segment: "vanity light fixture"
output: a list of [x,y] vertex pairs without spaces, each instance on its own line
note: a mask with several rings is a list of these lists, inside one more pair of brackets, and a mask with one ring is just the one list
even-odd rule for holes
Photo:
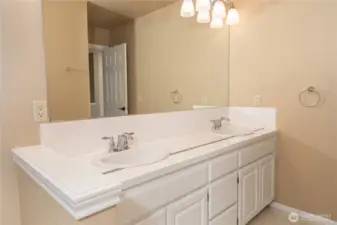
[[224,19],[218,18],[213,18],[211,22],[210,27],[214,29],[218,29],[222,28],[224,23],[223,20]]
[[[186,18],[189,17],[193,17],[196,10],[197,14],[197,23],[210,23],[210,27],[213,28],[218,29],[223,27],[224,21],[223,21],[226,17],[226,23],[230,26],[237,24],[239,21],[239,13],[235,8],[233,3],[229,1],[225,0],[196,0],[196,4],[194,8],[193,0],[183,0],[183,3],[181,7],[181,16]],[[226,4],[229,8],[228,13],[226,13]]]
[[210,20],[210,15],[209,11],[203,10],[201,11],[199,11],[197,17],[197,22],[200,23],[209,23],[211,19]]
[[212,18],[219,18],[224,19],[226,16],[226,8],[224,2],[220,1],[216,1],[213,6],[212,14]]
[[238,11],[233,7],[231,7],[228,12],[227,19],[226,18],[226,23],[231,26],[237,24],[239,21],[240,20]]
[[207,12],[205,11],[209,12],[211,8],[211,4],[210,0],[196,0],[196,11],[199,12]]
[[182,5],[181,8],[181,9],[180,13],[181,17],[187,18],[192,17],[195,15],[194,4],[193,5],[193,0],[184,0]]

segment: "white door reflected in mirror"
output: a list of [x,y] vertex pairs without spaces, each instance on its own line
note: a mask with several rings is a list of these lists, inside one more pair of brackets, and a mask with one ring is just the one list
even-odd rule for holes
[[127,89],[127,43],[122,44],[112,47],[108,48],[103,51],[103,77],[104,85],[103,83],[104,103],[104,116],[107,117],[123,116],[128,114]]

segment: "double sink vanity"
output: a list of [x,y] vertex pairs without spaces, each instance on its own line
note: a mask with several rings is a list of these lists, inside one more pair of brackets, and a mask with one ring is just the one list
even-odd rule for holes
[[[16,164],[31,178],[55,200],[74,218],[74,224],[83,223],[89,219],[93,221],[103,214],[109,214],[108,219],[98,222],[102,225],[235,225],[245,225],[264,208],[274,200],[274,179],[276,130],[265,121],[257,125],[240,126],[238,122],[245,124],[252,119],[251,115],[236,116],[239,110],[225,116],[234,120],[223,125],[220,118],[229,109],[220,109],[198,110],[187,112],[171,113],[176,115],[175,121],[184,120],[186,114],[191,113],[190,118],[181,125],[180,133],[168,136],[171,125],[167,122],[159,125],[162,129],[166,129],[167,134],[145,141],[141,141],[152,135],[139,133],[136,127],[126,130],[117,138],[100,136],[100,150],[71,155],[58,151],[59,145],[53,145],[52,141],[59,142],[57,135],[72,129],[82,121],[41,126],[41,145],[23,148],[13,149]],[[168,119],[174,115],[158,114],[153,120]],[[195,120],[199,117],[206,119],[197,126]],[[95,122],[86,125],[91,132],[96,129],[89,129]],[[89,136],[79,132],[78,136],[83,135],[80,139]],[[20,188],[25,189],[25,185],[22,181]],[[37,196],[25,190],[25,194]],[[147,115],[145,120],[156,115]],[[87,146],[93,145],[88,139]],[[208,121],[216,119],[212,125]],[[73,138],[63,138],[64,142]],[[142,116],[136,116],[139,121]],[[52,210],[47,214],[54,214]],[[125,131],[132,132],[126,135]],[[54,225],[53,221],[48,224]]]
[[[222,118],[211,120],[213,124],[212,129],[213,132],[203,132],[191,133],[177,137],[175,136],[157,140],[146,143],[135,143],[133,132],[120,134],[116,136],[117,143],[114,136],[108,137],[104,137],[101,139],[109,141],[109,145],[108,150],[94,158],[93,163],[96,166],[109,169],[103,173],[106,174],[121,169],[151,164],[162,160],[173,154],[177,154],[182,152],[191,150],[191,149],[236,137],[250,135],[264,128],[249,128],[236,125],[230,124],[230,119],[226,117],[222,117]],[[177,145],[169,146],[169,147],[165,144],[169,142],[172,143],[177,143]],[[224,128],[223,121],[228,121]]]
[[275,136],[261,133],[239,147],[227,150],[226,148],[218,148],[212,152],[209,157],[194,164],[174,172],[126,190],[123,194],[121,201],[117,206],[118,218],[119,224],[156,225],[224,225],[246,224],[266,206],[272,202],[274,198],[274,168],[275,158],[274,154],[275,146]]

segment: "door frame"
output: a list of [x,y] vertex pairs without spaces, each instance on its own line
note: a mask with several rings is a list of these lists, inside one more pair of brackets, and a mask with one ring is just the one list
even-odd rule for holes
[[104,92],[103,71],[103,50],[107,48],[109,48],[109,46],[99,45],[93,44],[89,44],[89,53],[93,53],[94,63],[94,67],[95,87],[95,103],[91,103],[91,108],[99,107],[99,115],[100,117],[104,117]]

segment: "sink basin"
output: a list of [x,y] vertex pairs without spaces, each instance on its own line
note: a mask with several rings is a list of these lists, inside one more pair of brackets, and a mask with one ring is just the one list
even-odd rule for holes
[[263,128],[259,129],[251,128],[243,126],[230,124],[225,127],[215,133],[221,136],[231,136],[229,135],[236,136],[244,136],[253,134],[257,131],[262,129]]
[[135,167],[154,163],[162,160],[169,156],[169,152],[165,150],[151,149],[152,148],[146,149],[135,148],[135,149],[126,150],[121,152],[112,153],[108,153],[95,157],[92,163],[96,166],[104,168],[124,168]]

